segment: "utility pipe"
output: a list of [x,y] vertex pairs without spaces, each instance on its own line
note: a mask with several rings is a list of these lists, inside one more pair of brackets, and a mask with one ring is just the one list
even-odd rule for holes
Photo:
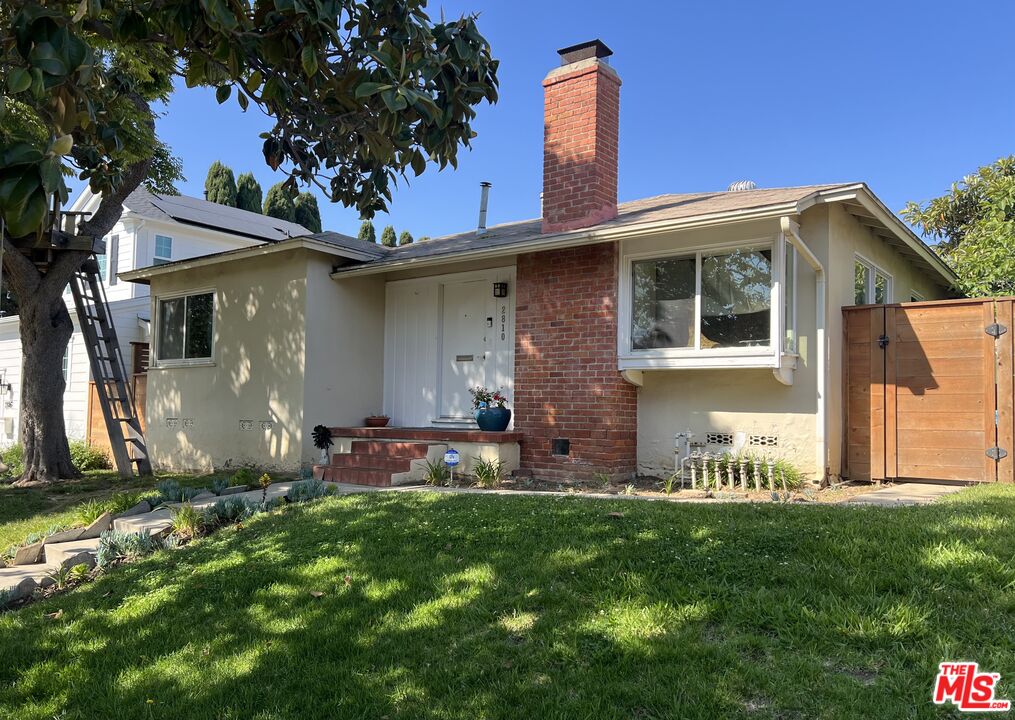
[[782,216],[779,221],[784,235],[816,273],[816,344],[817,382],[816,456],[821,485],[826,481],[828,464],[827,453],[827,410],[826,406],[827,370],[826,326],[827,320],[827,282],[825,268],[817,257],[799,235],[799,223],[788,216]]

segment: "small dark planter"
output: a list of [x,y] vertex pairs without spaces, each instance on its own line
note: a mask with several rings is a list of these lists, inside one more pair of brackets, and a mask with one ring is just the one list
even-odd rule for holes
[[365,419],[366,427],[383,427],[387,426],[390,420],[390,417],[374,416],[370,416]]
[[498,408],[483,408],[475,410],[475,418],[480,430],[491,432],[502,432],[506,430],[510,422],[512,415],[511,410],[506,408]]

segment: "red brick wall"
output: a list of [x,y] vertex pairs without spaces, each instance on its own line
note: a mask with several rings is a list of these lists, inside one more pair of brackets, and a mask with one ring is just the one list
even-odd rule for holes
[[[578,248],[570,248],[520,255],[517,264],[514,429],[525,434],[521,447],[521,467],[539,477],[588,478],[601,471],[616,478],[636,472],[637,389],[622,379],[617,369],[617,287],[618,245],[613,242]],[[551,455],[553,438],[570,438],[570,457]]]
[[617,216],[617,196],[619,105],[620,79],[609,66],[595,61],[584,61],[553,71],[543,82],[545,96],[544,121],[543,232],[558,232],[588,227]]

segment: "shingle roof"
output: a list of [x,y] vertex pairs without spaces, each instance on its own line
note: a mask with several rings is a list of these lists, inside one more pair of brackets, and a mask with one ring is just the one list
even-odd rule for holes
[[312,239],[327,243],[336,247],[370,255],[371,257],[380,258],[384,257],[391,252],[391,249],[378,243],[370,242],[330,231],[309,235]]
[[133,213],[151,219],[172,221],[210,228],[269,242],[275,242],[292,237],[309,235],[311,231],[299,224],[191,197],[153,194],[143,189],[137,189],[128,196],[123,205]]
[[[851,186],[853,184],[830,184],[783,188],[663,195],[619,204],[617,217],[594,228],[601,229],[693,217],[798,202],[818,192]],[[539,218],[491,226],[484,235],[477,235],[474,230],[389,249],[384,256],[370,262],[370,267],[411,259],[456,254],[467,251],[505,247],[543,237]]]

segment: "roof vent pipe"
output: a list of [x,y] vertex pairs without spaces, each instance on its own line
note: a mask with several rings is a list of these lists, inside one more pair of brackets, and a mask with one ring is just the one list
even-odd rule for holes
[[487,231],[487,214],[489,191],[492,184],[486,181],[480,182],[481,190],[481,197],[478,224],[476,232],[476,236],[483,236]]

